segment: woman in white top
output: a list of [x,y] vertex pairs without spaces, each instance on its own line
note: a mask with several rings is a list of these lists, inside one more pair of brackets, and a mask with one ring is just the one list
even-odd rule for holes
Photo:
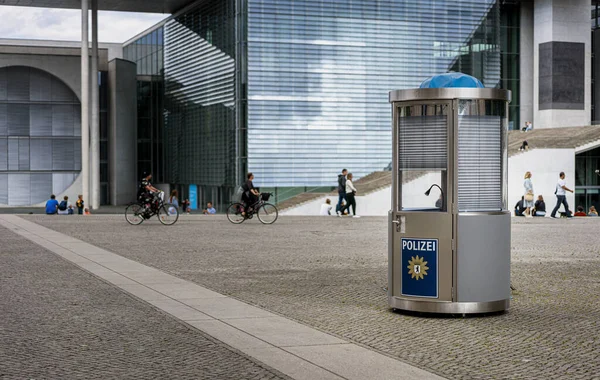
[[331,215],[331,208],[332,210],[331,200],[328,198],[327,198],[324,204],[321,205],[320,214],[320,215],[325,216]]
[[525,173],[524,187],[525,191],[524,196],[524,207],[526,208],[525,213],[526,217],[531,217],[531,210],[534,206],[534,198],[533,185],[531,179],[532,175],[529,171]]
[[353,185],[352,181],[353,177],[351,172],[347,174],[346,189],[346,200],[347,204],[342,212],[343,215],[343,211],[348,210],[348,214],[350,214],[350,209],[351,205],[352,207],[353,214],[355,218],[359,216],[356,215],[356,206],[355,195],[357,191],[355,187]]

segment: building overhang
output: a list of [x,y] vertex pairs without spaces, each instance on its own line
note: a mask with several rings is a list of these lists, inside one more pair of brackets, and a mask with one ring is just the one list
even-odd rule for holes
[[[102,11],[142,12],[153,13],[158,13],[173,14],[197,0],[98,0],[98,9]],[[76,9],[81,9],[81,0],[0,0],[0,5],[15,6],[23,6],[43,8]]]

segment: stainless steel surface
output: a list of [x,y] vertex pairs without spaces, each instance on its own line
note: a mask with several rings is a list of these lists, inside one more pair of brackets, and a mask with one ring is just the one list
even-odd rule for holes
[[426,313],[447,314],[478,314],[498,312],[508,310],[510,303],[509,299],[486,302],[438,302],[432,301],[410,300],[389,296],[388,301],[391,308],[401,310]]
[[[482,273],[467,262],[460,263],[459,257],[467,258],[473,262],[496,260],[504,262],[507,256],[510,263],[510,230],[494,228],[483,228],[483,235],[492,234],[497,241],[508,242],[508,249],[504,243],[501,248],[489,253],[485,253],[479,238],[471,245],[467,244],[459,245],[461,235],[467,239],[469,230],[458,231],[459,218],[469,218],[473,217],[488,218],[504,217],[509,214],[504,203],[501,210],[483,210],[475,212],[459,212],[458,201],[458,165],[459,103],[463,100],[496,100],[508,102],[512,99],[510,91],[495,89],[444,88],[440,89],[418,89],[390,91],[393,112],[392,211],[389,218],[389,241],[388,296],[390,307],[397,309],[428,313],[459,314],[471,314],[503,311],[509,308],[510,282],[510,270],[503,265],[497,281],[488,282],[496,287],[500,282],[507,292],[478,291],[473,295],[463,287],[467,302],[458,302],[462,296],[457,283],[467,284],[474,283],[485,288],[487,282],[482,279]],[[404,115],[430,115],[425,108],[413,110],[402,108],[422,105],[448,105],[447,166],[443,172],[444,198],[448,205],[444,211],[433,212],[425,209],[403,210],[403,182],[400,168],[399,129],[403,127],[400,118]],[[438,239],[438,298],[430,298],[402,295],[402,276],[406,274],[406,263],[402,262],[401,238]],[[506,151],[506,130],[501,131],[501,148],[498,153],[502,164],[501,179],[505,183]],[[484,276],[496,276],[495,271],[486,271]],[[470,251],[468,255],[460,255],[460,248]],[[502,183],[501,191],[505,198],[506,187]],[[399,222],[398,217],[406,217],[406,223]],[[423,171],[417,165],[410,168]],[[458,271],[466,265],[469,270]],[[409,181],[414,185],[418,177]],[[420,130],[416,129],[410,132],[418,134]],[[505,118],[501,121],[505,126]],[[500,229],[499,236],[495,235]],[[411,134],[411,138],[418,139]]]
[[511,92],[507,90],[488,88],[427,88],[423,89],[417,89],[399,90],[389,91],[389,102],[399,102],[423,100],[433,100],[470,99],[483,99],[511,101]]

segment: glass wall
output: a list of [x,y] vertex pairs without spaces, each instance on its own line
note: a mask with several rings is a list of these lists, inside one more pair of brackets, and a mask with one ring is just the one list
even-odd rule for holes
[[198,198],[200,205],[210,201],[222,211],[240,180],[236,175],[236,99],[236,18],[234,1],[208,0],[182,15],[169,20],[165,25],[165,50],[164,65],[165,95],[164,116],[166,139],[165,151],[167,166],[167,178],[170,183],[179,184],[184,194],[188,184],[198,185]]
[[600,206],[600,177],[594,172],[598,169],[600,169],[600,147],[592,150],[576,155],[576,163],[575,174],[576,178],[575,199],[575,204],[570,208],[574,209],[578,206],[583,206],[587,212],[592,205],[598,210]]
[[[14,206],[29,205],[44,202],[53,193],[57,194],[63,192],[75,181],[81,169],[81,130],[80,103],[75,93],[61,80],[44,71],[33,68],[20,66],[13,66],[0,69],[0,204]],[[69,194],[73,199],[77,194]]]
[[512,99],[509,105],[509,129],[518,129],[524,127],[525,120],[521,122],[520,117],[520,13],[520,4],[505,2],[501,6],[500,44],[501,48],[501,79],[500,88],[512,91]]
[[488,87],[499,87],[501,76],[500,33],[500,3],[494,0],[426,1],[393,0],[385,1],[341,0],[331,1],[297,0],[293,1],[248,0],[248,169],[256,174],[256,182],[264,186],[333,186],[340,170],[346,166],[357,178],[387,167],[391,160],[391,125],[388,92],[394,89],[414,88],[431,75],[457,70],[477,76]]
[[164,42],[163,28],[159,27],[132,43],[124,47],[124,58],[137,63],[137,88],[138,118],[137,122],[138,164],[138,175],[144,172],[152,172],[154,183],[162,183],[167,182],[165,170],[164,149],[164,120],[163,116],[164,102],[164,80],[163,76]]

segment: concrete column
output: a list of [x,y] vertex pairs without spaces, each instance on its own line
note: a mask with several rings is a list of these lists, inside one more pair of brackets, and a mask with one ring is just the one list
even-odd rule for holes
[[534,122],[534,98],[533,94],[534,82],[534,31],[533,0],[525,0],[521,2],[520,15],[521,15],[520,24],[520,58],[520,123],[519,128],[523,128],[526,121]]
[[81,135],[82,147],[81,151],[82,157],[81,163],[82,193],[84,200],[89,207],[90,203],[90,193],[89,189],[90,181],[89,170],[90,172],[89,157],[89,144],[90,140],[89,119],[89,47],[88,32],[89,10],[88,0],[82,0],[82,34],[81,57]]
[[91,0],[92,26],[92,45],[91,68],[91,129],[90,127],[91,142],[90,146],[91,150],[91,202],[90,204],[93,209],[97,209],[100,205],[100,148],[99,117],[99,98],[98,73],[98,0]]
[[547,128],[590,125],[591,121],[591,42],[590,19],[591,6],[589,0],[535,0],[534,8],[534,128]]

